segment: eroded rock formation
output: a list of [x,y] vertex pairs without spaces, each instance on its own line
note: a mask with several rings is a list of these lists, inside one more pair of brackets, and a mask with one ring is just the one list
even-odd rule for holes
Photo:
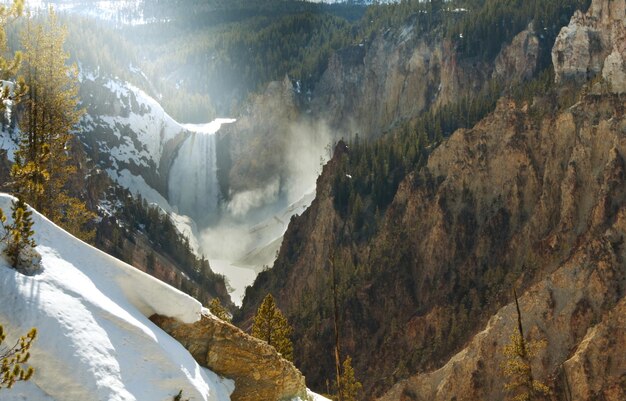
[[289,362],[283,358],[273,347],[262,341],[248,335],[234,326],[217,319],[207,311],[197,323],[185,324],[174,319],[158,315],[151,316],[151,320],[187,348],[197,362],[222,376],[235,381],[235,390],[231,396],[232,401],[280,401],[296,398],[307,399],[304,376]]
[[626,93],[626,66],[625,62],[626,54],[626,2],[622,0],[593,0],[587,14],[577,11],[572,18],[568,26],[564,27],[559,34],[552,51],[552,57],[555,71],[556,81],[560,82],[566,79],[573,79],[579,81],[584,81],[600,74],[609,83],[611,91],[615,93]]
[[346,134],[358,133],[361,137],[370,138],[378,136],[395,123],[416,116],[433,105],[444,105],[472,91],[478,92],[487,81],[493,66],[477,61],[459,60],[453,45],[449,40],[427,39],[424,34],[419,34],[416,26],[408,25],[399,29],[389,29],[378,34],[371,43],[352,46],[342,50],[331,56],[328,67],[315,89],[311,109],[327,120],[331,126]]
[[528,79],[532,77],[537,67],[539,57],[540,45],[539,39],[535,31],[532,22],[525,30],[516,35],[510,44],[502,50],[495,60],[493,77],[499,80],[513,83]]
[[[520,300],[523,320],[529,339],[547,342],[533,360],[533,372],[535,377],[551,386],[554,394],[573,400],[596,400],[618,401],[626,398],[626,358],[620,350],[626,345],[626,299],[624,292],[626,273],[623,267],[625,253],[623,241],[626,230],[626,209],[622,203],[617,211],[611,206],[611,218],[607,221],[607,202],[614,203],[612,190],[624,191],[624,161],[617,148],[609,150],[604,168],[600,173],[606,181],[598,201],[586,216],[590,218],[592,227],[582,237],[569,258],[552,273],[528,290]],[[502,367],[505,361],[504,345],[510,342],[509,336],[516,331],[516,313],[514,304],[509,304],[490,319],[485,328],[476,335],[465,348],[440,369],[401,381],[382,397],[379,401],[406,400],[448,400],[453,396],[458,400],[503,400],[507,395],[504,386],[511,379],[504,375]]]

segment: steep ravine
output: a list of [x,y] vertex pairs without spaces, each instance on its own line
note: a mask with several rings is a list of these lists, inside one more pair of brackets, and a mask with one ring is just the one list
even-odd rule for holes
[[[350,157],[350,149],[340,146],[318,180],[316,199],[307,211],[292,221],[273,269],[261,274],[246,296],[240,320],[244,326],[264,295],[270,291],[295,327],[295,360],[314,388],[323,389],[332,377],[332,266],[338,272],[342,351],[352,356],[357,374],[363,381],[366,400],[385,395],[397,381],[412,377],[384,399],[502,399],[501,346],[513,330],[510,304],[514,287],[521,293],[530,334],[553,344],[542,358],[537,374],[561,395],[560,366],[578,353],[600,352],[588,342],[607,337],[604,333],[619,326],[609,321],[601,327],[595,325],[620,312],[613,311],[624,296],[623,236],[626,232],[621,218],[626,202],[624,159],[626,152],[624,101],[620,95],[625,62],[621,32],[625,23],[623,1],[594,0],[587,14],[577,13],[558,38],[552,54],[558,81],[577,91],[585,84],[575,105],[564,108],[566,90],[558,89],[552,97],[537,97],[529,104],[501,98],[495,111],[470,130],[459,130],[432,152],[426,167],[405,177],[372,239],[355,242],[345,235],[346,223],[334,207],[333,178],[341,158]],[[621,359],[610,359],[604,366],[600,354],[597,369],[607,368],[607,380],[579,367],[580,357],[566,363],[578,377],[571,390],[584,399],[592,399],[600,390],[613,397],[626,367]],[[566,75],[557,52],[570,48],[581,50],[578,41],[583,35],[602,37],[594,50],[601,64],[584,77]],[[477,373],[467,364],[485,336],[490,347],[475,361]],[[532,38],[517,37],[517,47],[533,52]],[[589,56],[574,62],[586,65]],[[581,284],[597,283],[581,291]]]
[[[218,166],[220,186],[224,196],[228,198],[245,191],[263,189],[280,179],[281,192],[287,189],[291,167],[288,160],[299,157],[296,143],[319,142],[331,143],[341,139],[349,139],[358,134],[361,138],[374,139],[429,110],[454,103],[466,96],[477,95],[495,81],[509,85],[532,78],[539,66],[540,41],[532,25],[520,33],[509,43],[504,45],[499,55],[493,60],[487,61],[476,58],[463,58],[458,54],[451,40],[443,38],[441,32],[423,33],[415,20],[408,20],[405,25],[378,31],[371,39],[337,51],[330,56],[327,68],[311,93],[301,93],[287,75],[283,80],[270,83],[262,93],[250,97],[234,124],[224,127],[218,134]],[[319,159],[325,147],[321,145],[315,159]]]
[[[404,376],[439,366],[482,327],[493,313],[511,300],[511,288],[525,289],[565,265],[580,246],[592,240],[603,242],[602,235],[612,225],[625,202],[622,154],[626,154],[624,103],[615,96],[588,98],[572,108],[536,123],[523,105],[501,101],[495,113],[470,130],[460,130],[432,154],[426,169],[405,179],[386,214],[381,232],[368,243],[341,245],[337,237],[343,224],[333,206],[330,178],[333,163],[328,164],[318,183],[317,197],[310,209],[292,222],[273,270],[260,276],[244,301],[244,316],[248,316],[263,295],[271,291],[296,327],[296,363],[314,385],[322,386],[332,366],[331,352],[332,338],[331,312],[328,308],[330,273],[329,258],[332,253],[352,255],[356,270],[340,273],[350,277],[341,301],[343,350],[354,357],[357,374],[362,378],[368,398],[379,393]],[[616,262],[612,292],[600,291],[606,302],[598,301],[598,317],[610,309],[621,296],[620,264]],[[582,322],[570,343],[578,344],[590,323]],[[621,231],[617,229],[614,253],[619,254]],[[599,262],[591,256],[589,263]]]
[[[312,112],[327,120],[329,125],[346,137],[357,134],[364,138],[374,138],[397,123],[414,117],[434,106],[438,107],[449,103],[467,94],[479,92],[489,80],[493,65],[481,61],[460,59],[450,41],[417,33],[418,29],[411,24],[402,27],[391,29],[378,33],[370,43],[355,45],[337,52],[331,56],[328,67],[316,87],[310,105]],[[533,69],[533,64],[529,61],[528,68]]]

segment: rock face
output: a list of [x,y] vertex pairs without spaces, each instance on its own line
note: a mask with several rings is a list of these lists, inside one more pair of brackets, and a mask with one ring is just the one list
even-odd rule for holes
[[516,35],[509,46],[505,47],[496,58],[492,77],[500,81],[518,82],[531,78],[536,70],[539,57],[540,46],[539,39],[536,34],[532,22],[525,30]]
[[573,16],[568,26],[563,28],[559,34],[552,51],[552,58],[555,70],[556,81],[560,82],[567,79],[573,79],[579,81],[584,81],[599,74],[609,83],[610,90],[615,93],[626,93],[626,66],[624,62],[626,55],[626,2],[622,0],[593,0],[589,10],[584,14],[578,10]]
[[151,316],[151,320],[187,348],[199,364],[212,370],[220,375],[235,381],[235,390],[231,396],[233,401],[277,401],[288,400],[298,397],[306,401],[307,395],[304,377],[291,363],[281,357],[275,349],[266,343],[250,336],[237,328],[216,318],[207,312],[197,323],[185,324],[174,319],[158,315]]
[[416,116],[433,105],[440,106],[472,91],[478,91],[487,80],[492,67],[481,63],[458,60],[450,41],[428,40],[416,32],[416,27],[408,25],[400,29],[391,29],[377,35],[371,43],[356,45],[342,50],[331,56],[328,67],[315,89],[310,107],[323,118],[327,119],[331,127],[335,127],[345,135],[357,133],[363,138],[371,138],[379,135],[395,123]]
[[582,400],[589,400],[599,396],[609,401],[616,401],[626,399],[626,355],[623,351],[626,347],[626,298],[622,298],[612,311],[606,314],[600,323],[590,328],[573,355],[563,364],[563,372],[567,374],[571,389],[571,399]]
[[[556,395],[568,397],[573,400],[597,400],[618,401],[626,398],[626,358],[621,351],[626,344],[626,299],[624,292],[626,273],[623,268],[624,249],[621,242],[626,231],[626,209],[621,206],[608,230],[575,248],[571,257],[554,272],[528,290],[519,301],[526,331],[530,340],[546,341],[547,345],[535,356],[532,367],[535,378],[549,384]],[[509,304],[492,317],[484,329],[475,336],[464,350],[454,356],[441,368],[430,373],[421,374],[397,384],[379,400],[383,401],[410,400],[448,400],[453,396],[458,400],[501,400],[507,397],[503,384],[511,381],[503,373],[501,367],[505,361],[503,346],[510,342],[509,335],[516,331],[516,313],[514,304]],[[619,185],[623,185],[623,160],[614,147],[610,152],[604,175],[621,176]],[[601,231],[608,226],[602,223]],[[600,204],[596,208],[605,208]]]
[[[623,298],[624,278],[621,241],[626,232],[621,216],[626,214],[626,186],[623,157],[626,153],[624,103],[616,96],[591,96],[571,109],[537,120],[528,106],[500,100],[496,111],[471,130],[460,130],[433,152],[424,171],[411,174],[403,181],[385,215],[380,232],[363,244],[342,245],[340,232],[345,225],[333,205],[332,178],[333,160],[319,179],[316,199],[306,212],[291,223],[273,269],[260,275],[244,302],[244,314],[254,310],[256,300],[270,291],[295,328],[300,344],[296,349],[296,361],[313,385],[321,386],[333,361],[319,352],[332,346],[332,321],[325,307],[310,306],[333,297],[328,288],[331,254],[347,253],[354,260],[356,272],[348,273],[357,283],[340,304],[344,353],[352,355],[357,377],[362,378],[367,399],[382,395],[397,380],[441,367],[511,299],[511,287],[544,295],[525,298],[528,331],[555,344],[540,371],[543,377],[550,378],[555,368],[570,358],[569,352],[580,345],[588,329],[601,320]],[[432,375],[437,379],[420,379],[433,390],[432,394],[418,386],[392,393],[385,399],[502,399],[502,383],[497,354],[514,329],[510,306],[484,341],[485,348],[475,360],[483,375],[471,380],[473,371],[454,358],[449,369]],[[535,109],[550,109],[551,104],[536,104]],[[451,371],[458,372],[439,384]],[[621,364],[615,371],[626,372]]]
[[[540,44],[532,26],[519,34],[503,49],[495,61],[489,63],[472,59],[459,59],[451,41],[420,33],[417,25],[408,25],[379,32],[370,41],[339,50],[330,57],[328,66],[312,93],[300,94],[288,78],[270,83],[264,92],[251,97],[236,123],[225,127],[218,134],[218,173],[222,194],[228,199],[248,191],[264,191],[273,186],[282,188],[291,168],[286,161],[294,154],[293,143],[305,143],[317,135],[316,140],[330,142],[358,134],[363,138],[375,138],[405,121],[416,117],[431,107],[436,108],[456,101],[461,97],[479,92],[492,78],[510,83],[530,78],[537,68]],[[330,135],[318,135],[321,131],[328,131]]]

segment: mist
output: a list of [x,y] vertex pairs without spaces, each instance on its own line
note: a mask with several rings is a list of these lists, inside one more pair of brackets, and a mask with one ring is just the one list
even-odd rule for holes
[[329,158],[333,136],[327,124],[323,121],[301,121],[290,125],[284,138],[283,154],[281,155],[282,172],[258,188],[242,191],[231,195],[231,200],[222,206],[221,217],[218,223],[201,231],[199,241],[203,251],[209,259],[227,260],[234,265],[250,267],[257,271],[265,265],[273,264],[281,237],[284,233],[293,214],[301,214],[313,199],[316,180],[320,173],[323,165]]

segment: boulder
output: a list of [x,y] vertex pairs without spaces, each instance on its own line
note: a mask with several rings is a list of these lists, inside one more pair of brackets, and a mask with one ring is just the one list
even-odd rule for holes
[[288,400],[298,397],[304,400],[308,399],[304,377],[293,364],[285,359],[270,345],[245,333],[236,327],[217,318],[206,311],[197,322],[188,325],[175,319],[159,315],[153,315],[150,319],[167,333],[173,337],[185,347],[199,364],[222,376],[235,381],[235,389],[230,398],[234,401],[275,401]]

